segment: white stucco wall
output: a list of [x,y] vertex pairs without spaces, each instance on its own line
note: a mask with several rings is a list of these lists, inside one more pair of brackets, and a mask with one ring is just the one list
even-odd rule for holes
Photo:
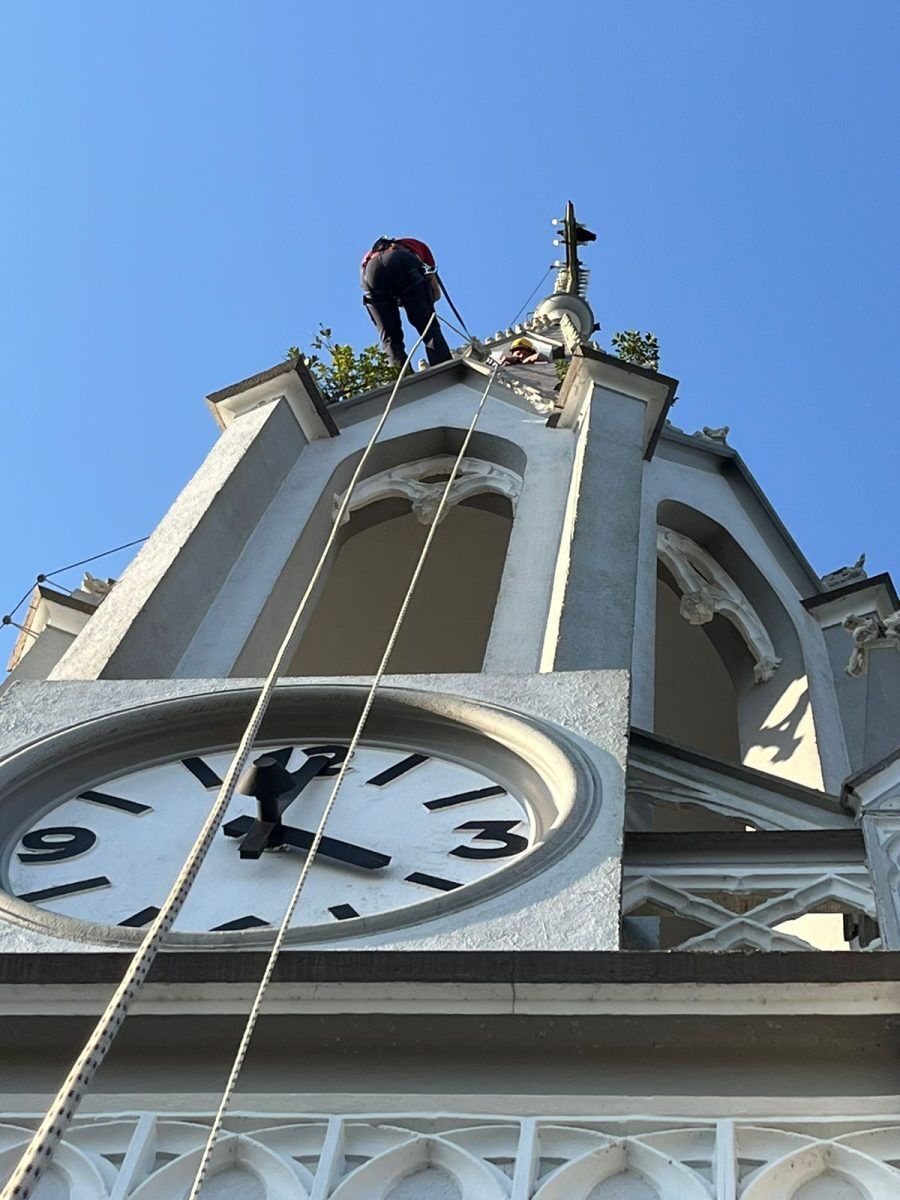
[[[537,670],[560,536],[574,442],[571,432],[547,430],[546,417],[509,400],[507,392],[499,392],[489,401],[478,427],[478,435],[503,439],[525,452],[526,465],[485,660],[485,670],[495,673]],[[173,673],[177,677],[216,677],[232,673],[241,651],[285,571],[300,534],[313,520],[324,493],[330,520],[334,473],[362,450],[371,433],[374,417],[344,429],[340,436],[306,446],[234,562],[226,580],[204,616]],[[390,443],[430,429],[463,432],[480,395],[474,386],[458,383],[402,407],[392,413],[381,440],[389,449]],[[292,587],[266,618],[283,630],[299,597]],[[319,513],[319,546],[324,542],[328,526]]]

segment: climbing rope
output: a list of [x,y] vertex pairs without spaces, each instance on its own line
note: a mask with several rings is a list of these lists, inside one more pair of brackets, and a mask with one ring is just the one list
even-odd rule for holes
[[332,529],[269,672],[211,810],[171,890],[129,964],[120,983],[0,1195],[0,1200],[28,1200],[70,1123],[91,1080],[104,1059],[160,949],[164,939],[177,918],[230,803],[274,691],[275,685],[292,651],[295,635],[337,538],[357,484],[391,410],[401,382],[419,345],[425,338],[435,317],[434,313],[407,356],[380,417],[359,460],[333,522]]
[[[223,780],[215,802],[171,890],[131,960],[120,983],[0,1195],[0,1200],[29,1200],[55,1148],[64,1135],[90,1083],[109,1050],[170,929],[176,921],[230,803],[271,700],[278,679],[294,647],[295,636],[338,535],[362,473],[393,406],[400,385],[420,344],[424,341],[436,316],[434,312],[409,352],[337,510],[329,536],[259,694],[254,709]],[[248,1018],[235,1059],[187,1200],[196,1200],[230,1101],[283,943],[320,845],[327,822],[363,732],[376,695],[426,561],[451,490],[499,368],[495,364],[461,445],[380,663],[367,694],[366,701],[277,934]],[[56,571],[53,575],[93,560],[87,559]]]
[[473,341],[473,336],[469,331],[462,316],[453,301],[440,274],[435,270],[434,275],[449,306],[464,330],[464,335],[469,341]]
[[363,708],[350,741],[346,757],[341,764],[293,892],[281,922],[246,1022],[240,1043],[223,1094],[208,1135],[187,1200],[196,1200],[206,1175],[212,1153],[234,1090],[285,938],[319,848],[328,821],[366,725],[369,715],[428,556],[451,491],[486,401],[497,370],[494,366],[468,427],[441,495],[439,503],[378,667],[369,687]]

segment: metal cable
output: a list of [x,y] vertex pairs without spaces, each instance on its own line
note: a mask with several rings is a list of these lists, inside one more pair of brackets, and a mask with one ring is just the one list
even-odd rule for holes
[[438,318],[441,323],[468,342],[473,340],[470,335],[467,335],[463,330],[456,326],[449,320],[442,316],[438,315]]
[[472,337],[466,326],[465,322],[461,314],[455,305],[437,269],[434,269],[434,276],[437,281],[448,304],[455,316],[462,326],[465,331],[466,338],[471,341]]
[[[109,556],[119,551],[130,548],[143,542],[148,540],[148,535],[99,554],[78,561],[46,574],[44,578],[48,579],[53,576],[97,560],[97,559]],[[38,582],[43,581],[38,576]]]
[[518,311],[510,324],[514,326],[521,315],[526,309],[531,300],[541,287],[549,275],[554,270],[554,266],[550,266]]
[[269,704],[279,675],[293,646],[294,637],[339,532],[353,492],[392,407],[401,381],[435,317],[433,313],[402,366],[381,416],[354,471],[323,550],[261,690],[248,723],[221,786],[215,802],[171,890],[135,954],[115,992],[0,1195],[0,1200],[28,1200],[80,1103],[84,1093],[108,1051],[154,961],[167,934],[177,918],[228,807]]
[[[94,561],[140,544],[146,541],[149,537],[143,537],[71,564],[48,573],[41,573],[36,576],[35,584],[39,584],[59,574]],[[31,594],[35,585],[31,585],[14,607],[10,611],[6,616],[13,617],[18,609]],[[4,620],[5,624],[12,623]]]
[[466,432],[450,473],[379,665],[370,685],[362,711],[324,809],[289,903],[281,922],[245,1025],[244,1031],[218,1108],[210,1129],[187,1200],[196,1200],[206,1175],[212,1153],[243,1064],[280,951],[324,834],[325,828],[362,735],[378,689],[384,675],[452,489],[498,369],[496,365],[492,371]]

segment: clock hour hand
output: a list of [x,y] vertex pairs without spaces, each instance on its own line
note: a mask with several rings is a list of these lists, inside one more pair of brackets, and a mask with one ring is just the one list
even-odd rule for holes
[[[266,847],[289,845],[302,850],[310,850],[314,837],[313,832],[281,823],[259,822],[248,816],[243,816],[230,821],[223,830],[227,836],[236,837],[246,834],[239,850],[241,858],[258,858]],[[325,835],[320,841],[317,854],[339,862],[370,870],[380,869],[390,864],[391,857],[380,852]]]
[[257,801],[258,819],[242,818],[225,825],[223,831],[227,836],[240,836],[246,834],[240,848],[242,858],[258,858],[268,846],[281,844],[273,837],[281,825],[282,814],[304,789],[332,760],[326,755],[311,755],[297,772],[288,771],[281,756],[264,754],[257,758],[240,779],[237,789],[243,794],[253,796]]
[[330,757],[323,755],[311,755],[297,772],[288,771],[276,755],[264,754],[255,760],[250,769],[244,773],[238,785],[238,791],[257,798],[258,820],[262,822],[277,823],[284,812],[303,790],[331,761]]

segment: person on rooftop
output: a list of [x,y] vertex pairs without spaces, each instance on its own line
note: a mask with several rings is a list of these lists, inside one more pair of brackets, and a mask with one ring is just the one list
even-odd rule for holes
[[502,359],[500,365],[528,365],[550,361],[546,355],[540,352],[530,340],[524,337],[519,337],[512,342],[509,350]]
[[[435,311],[435,303],[441,294],[435,271],[435,259],[429,247],[417,239],[380,237],[361,261],[361,284],[364,293],[363,302],[378,332],[384,350],[392,365],[401,366],[406,357],[400,307],[404,307],[409,320],[418,333],[423,333]],[[434,366],[450,360],[452,356],[436,315],[423,342],[429,365]]]

